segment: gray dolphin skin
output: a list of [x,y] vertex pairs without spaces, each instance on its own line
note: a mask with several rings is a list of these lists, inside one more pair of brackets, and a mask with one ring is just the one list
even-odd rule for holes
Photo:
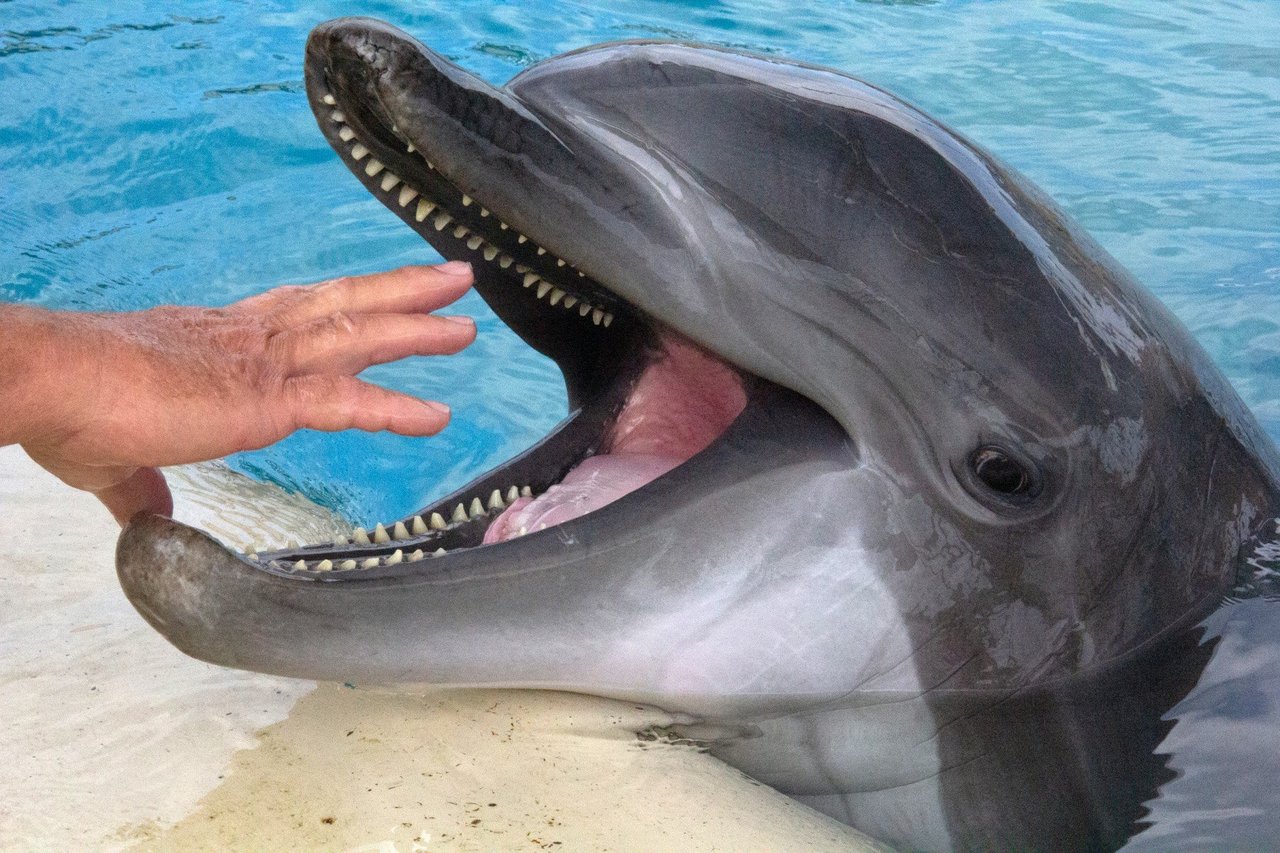
[[[686,44],[617,42],[544,60],[497,89],[387,24],[353,17],[317,26],[306,45],[306,92],[324,135],[361,182],[445,257],[473,262],[479,293],[514,331],[563,370],[571,413],[544,441],[420,512],[336,542],[245,556],[167,517],[139,516],[121,534],[117,560],[122,587],[143,616],[182,651],[213,663],[290,676],[350,682],[548,688],[653,703],[689,721],[675,730],[761,781],[888,842],[915,849],[1110,849],[1143,836],[1151,802],[1178,774],[1159,747],[1174,723],[1164,715],[1194,688],[1218,645],[1202,623],[1240,589],[1247,558],[1274,534],[1280,465],[1274,446],[1184,327],[1034,187],[957,133],[884,91],[834,71]],[[684,413],[708,410],[725,422],[668,469],[588,512],[499,537],[494,532],[591,465],[623,467],[621,419],[677,349],[714,368],[715,389],[691,381],[663,387],[658,432],[681,433]]]

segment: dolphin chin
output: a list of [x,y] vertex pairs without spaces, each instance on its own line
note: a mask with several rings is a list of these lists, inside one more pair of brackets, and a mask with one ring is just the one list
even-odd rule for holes
[[646,701],[698,719],[685,733],[748,773],[864,830],[912,847],[1025,846],[1066,838],[1080,846],[1114,846],[1141,829],[1142,805],[1171,774],[1155,747],[1167,729],[1160,716],[1189,690],[1210,652],[1193,627],[1236,585],[1242,550],[1276,512],[1280,466],[1274,447],[1184,328],[1028,182],[949,129],[882,90],[832,71],[691,45],[618,42],[555,57],[494,88],[388,24],[347,18],[317,26],[306,47],[306,89],[321,130],[359,181],[445,257],[473,262],[478,292],[519,336],[562,369],[571,414],[537,445],[420,512],[332,542],[244,556],[169,518],[139,517],[122,532],[116,559],[122,586],[143,616],[184,652],[215,663],[289,676],[361,682],[549,688]]

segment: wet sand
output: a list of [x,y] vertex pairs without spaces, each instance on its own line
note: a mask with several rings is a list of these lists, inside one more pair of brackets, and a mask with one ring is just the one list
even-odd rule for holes
[[[865,837],[760,785],[694,748],[640,740],[635,732],[669,721],[658,710],[584,696],[530,691],[456,691],[410,695],[269,677],[213,667],[180,654],[146,625],[122,596],[113,571],[114,522],[91,497],[64,487],[13,448],[0,448],[0,649],[0,681],[5,693],[0,730],[0,850],[63,849],[219,850],[312,849],[401,853],[442,850],[876,850]],[[172,471],[179,519],[196,523],[238,547],[332,535],[344,523],[316,506],[213,465]]]

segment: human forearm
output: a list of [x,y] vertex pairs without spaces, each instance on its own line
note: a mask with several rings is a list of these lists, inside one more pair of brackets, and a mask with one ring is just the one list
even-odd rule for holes
[[65,358],[68,346],[77,347],[76,338],[65,325],[59,330],[58,318],[69,322],[72,329],[79,326],[80,315],[55,313],[44,309],[12,304],[0,304],[0,414],[0,444],[25,443],[55,427],[57,400],[68,393]]

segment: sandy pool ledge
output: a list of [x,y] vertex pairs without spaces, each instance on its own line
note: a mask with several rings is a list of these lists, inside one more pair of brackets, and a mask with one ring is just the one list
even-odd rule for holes
[[[582,696],[518,691],[458,691],[421,696],[343,688],[226,670],[187,658],[167,644],[138,617],[119,590],[112,563],[117,527],[97,501],[54,480],[14,447],[0,448],[0,566],[0,681],[5,689],[0,728],[0,850],[64,849],[233,850],[290,849],[358,850],[403,853],[436,850],[876,850],[871,841],[690,748],[641,743],[634,731],[666,720],[659,711]],[[283,530],[303,528],[305,539],[341,527],[342,521],[300,499],[213,466],[174,472],[177,512],[242,548]]]

